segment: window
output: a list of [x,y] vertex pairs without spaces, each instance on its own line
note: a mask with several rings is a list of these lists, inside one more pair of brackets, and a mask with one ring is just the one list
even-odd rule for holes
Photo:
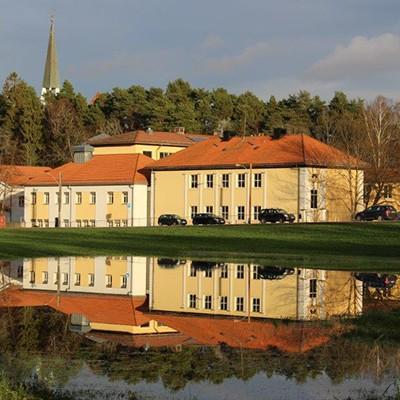
[[74,276],[74,285],[76,286],[80,286],[81,282],[81,274],[79,273],[75,273]]
[[211,295],[208,295],[204,296],[204,309],[212,309],[212,297]]
[[55,204],[59,204],[60,200],[60,194],[61,193],[57,192],[55,198]]
[[220,277],[225,279],[228,278],[228,266],[229,265],[225,264],[221,266],[220,273]]
[[245,218],[245,207],[243,206],[238,206],[237,209],[237,216],[238,220],[244,220]]
[[68,285],[68,273],[62,273],[62,284],[64,285]]
[[229,206],[222,206],[221,209],[222,218],[226,219],[225,220],[229,219]]
[[107,204],[113,204],[114,202],[114,193],[112,192],[108,192],[107,195]]
[[48,282],[48,273],[47,271],[43,271],[42,274],[42,284],[47,284]]
[[43,220],[42,219],[38,219],[37,221],[38,227],[42,228],[43,226]]
[[120,220],[115,220],[114,223],[115,228],[116,227],[120,227],[121,225],[121,224]]
[[124,273],[124,275],[121,275],[120,278],[120,287],[123,288],[127,288],[127,277]]
[[173,153],[165,152],[160,152],[160,159],[166,158],[167,157]]
[[388,184],[383,186],[383,195],[384,199],[390,199],[392,198],[393,186],[394,185]]
[[198,212],[198,207],[196,206],[191,206],[191,216],[192,220],[193,218]]
[[245,186],[245,183],[246,177],[244,173],[241,173],[237,175],[237,187],[242,188],[246,187]]
[[70,196],[69,192],[64,192],[64,204],[69,204],[70,200]]
[[31,195],[31,203],[32,205],[36,205],[37,197],[37,196],[36,192],[32,192]]
[[36,227],[37,225],[37,220],[35,219],[31,219],[31,223],[32,227]]
[[191,175],[191,188],[198,188],[198,175]]
[[54,274],[53,272],[53,282],[56,286],[59,282],[59,275],[56,271]]
[[96,192],[90,192],[90,204],[96,204]]
[[152,151],[143,151],[143,155],[147,156],[148,157],[152,158]]
[[261,210],[261,206],[254,206],[253,209],[253,218],[254,220],[258,220],[259,219],[259,215]]
[[48,205],[49,203],[49,201],[50,197],[49,192],[44,192],[43,195],[43,204]]
[[94,220],[90,220],[90,225],[91,227],[95,227],[96,225],[96,221]]
[[239,279],[244,279],[244,265],[237,265],[236,274],[236,278]]
[[113,227],[113,220],[107,220],[108,227]]
[[23,266],[21,265],[19,265],[17,269],[17,274],[18,278],[22,278],[23,276]]
[[225,188],[229,188],[230,179],[228,178],[230,178],[229,174],[223,174],[222,177],[222,187]]
[[209,188],[213,188],[214,184],[214,176],[211,174],[207,174],[206,179],[206,187]]
[[190,268],[189,275],[191,277],[196,277],[197,271],[196,269],[192,264]]
[[124,204],[128,204],[128,192],[122,192],[122,203]]
[[196,308],[196,295],[194,294],[189,294],[189,302],[188,307],[191,308]]
[[228,308],[228,297],[226,296],[221,296],[220,299],[220,310],[225,310],[225,312]]
[[50,220],[46,219],[44,221],[44,227],[48,228],[49,226],[49,221]]
[[255,173],[254,176],[254,186],[255,188],[259,188],[262,187],[262,174],[260,173]]
[[35,271],[30,271],[30,276],[29,283],[35,283]]
[[312,189],[311,192],[311,201],[310,208],[313,209],[317,209],[318,207],[318,191],[316,189]]
[[82,221],[80,220],[76,220],[76,227],[81,228],[82,226]]
[[93,287],[95,282],[95,277],[93,273],[89,273],[88,276],[88,286],[89,286]]
[[109,288],[112,287],[112,276],[111,274],[107,274],[105,277],[106,288],[107,287]]
[[126,220],[122,220],[122,225],[123,227],[127,227],[128,225],[128,220],[124,219]]
[[213,206],[206,206],[206,212],[209,213],[213,213]]
[[244,298],[242,297],[237,297],[236,300],[236,311],[244,311]]
[[22,195],[23,196],[19,196],[18,199],[18,206],[20,207],[24,207],[24,196]]
[[87,228],[88,226],[89,228],[89,221],[87,220],[83,220],[83,227]]
[[206,269],[204,272],[204,276],[207,278],[211,278],[212,276],[212,269],[210,268]]
[[257,313],[261,312],[261,303],[260,298],[253,298],[252,301],[252,310],[253,312],[257,312]]
[[310,279],[309,288],[309,297],[312,298],[316,298],[317,294],[317,279]]
[[69,220],[68,219],[64,219],[63,223],[64,221],[64,227],[69,227]]
[[258,265],[254,265],[252,269],[252,278],[257,280],[260,279],[260,275],[259,271],[260,267]]
[[80,192],[76,192],[75,197],[75,203],[77,204],[81,204],[82,202],[82,193]]
[[369,184],[365,184],[363,189],[363,197],[364,203],[368,203],[371,194],[372,188],[373,190],[373,185]]

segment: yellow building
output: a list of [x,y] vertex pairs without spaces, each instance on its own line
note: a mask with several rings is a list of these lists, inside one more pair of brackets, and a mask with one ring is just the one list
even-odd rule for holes
[[187,149],[151,164],[147,168],[151,173],[151,220],[154,225],[161,214],[177,214],[189,220],[197,213],[209,212],[222,215],[228,223],[257,222],[259,211],[264,208],[281,208],[295,215],[299,222],[340,221],[350,220],[362,207],[363,175],[360,162],[334,148],[307,136],[301,135],[286,135],[278,140],[267,136],[245,137],[236,137],[226,140],[214,137],[194,145]]
[[364,197],[365,206],[370,206],[376,204],[380,204],[391,205],[400,211],[400,173],[396,170],[391,170],[386,173],[386,176],[382,176],[378,177],[384,182],[376,182],[376,175],[367,169],[365,178]]
[[108,155],[96,155],[80,162],[71,162],[34,178],[25,184],[25,208],[24,212],[25,226],[52,227],[56,226],[69,227],[105,227],[144,226],[148,224],[148,180],[139,170],[151,163],[152,159],[140,154],[112,154]]
[[100,135],[88,140],[88,144],[94,147],[94,155],[113,154],[143,154],[155,160],[159,160],[188,147],[198,142],[208,139],[208,135],[185,133],[184,128],[179,128],[173,132],[161,132],[149,130],[145,131],[141,131],[129,132],[113,136]]

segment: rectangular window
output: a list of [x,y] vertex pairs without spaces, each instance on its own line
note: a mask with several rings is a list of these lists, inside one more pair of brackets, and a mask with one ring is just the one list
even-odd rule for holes
[[244,298],[242,297],[237,297],[236,300],[236,311],[244,311]]
[[68,219],[64,219],[63,223],[64,221],[64,227],[69,227],[69,220]]
[[96,192],[90,192],[90,204],[96,204]]
[[48,228],[49,226],[49,221],[50,220],[46,219],[44,221],[44,227]]
[[88,276],[88,286],[89,286],[93,287],[95,282],[95,277],[93,273],[89,273]]
[[35,283],[35,271],[30,271],[30,276],[29,283]]
[[220,277],[224,279],[228,278],[228,266],[229,265],[225,264],[221,266],[220,273]]
[[82,221],[80,220],[76,220],[76,227],[81,228],[82,226]]
[[195,309],[196,307],[196,295],[194,294],[189,294],[189,302],[188,307],[191,308]]
[[22,208],[23,206],[24,208],[24,196],[22,195],[23,196],[19,196],[18,199],[18,206]]
[[220,299],[220,310],[225,310],[225,312],[228,308],[228,297],[226,296],[221,296]]
[[230,219],[229,218],[229,206],[222,206],[221,209],[222,218],[224,218],[226,220]]
[[262,187],[262,174],[260,173],[255,173],[254,176],[254,186],[255,188],[259,188]]
[[81,274],[79,273],[75,273],[74,276],[74,285],[76,286],[80,286],[81,282]]
[[38,227],[42,228],[43,226],[43,220],[42,219],[38,219],[37,221]]
[[214,178],[213,174],[207,174],[206,179],[206,187],[209,188],[213,188],[214,184]]
[[123,288],[127,288],[127,277],[124,273],[124,275],[121,275],[120,278],[120,287]]
[[310,208],[313,209],[317,209],[318,207],[318,191],[316,189],[312,189],[311,192],[311,201]]
[[210,309],[208,310],[212,309],[212,297],[211,295],[208,295],[204,296],[204,309]]
[[148,157],[152,158],[152,151],[143,151],[143,155],[147,156]]
[[236,278],[239,279],[244,279],[244,265],[237,265],[236,274]]
[[198,188],[198,183],[199,185],[198,179],[198,175],[191,175],[191,188]]
[[252,269],[252,278],[256,280],[260,279],[260,275],[259,271],[260,267],[258,265],[254,265]]
[[37,196],[36,192],[32,192],[31,195],[31,203],[32,205],[36,205],[37,197]]
[[107,204],[113,204],[114,202],[114,192],[108,192],[107,195]]
[[42,274],[42,284],[47,284],[48,282],[48,273],[47,271],[43,271]]
[[105,277],[105,279],[106,287],[111,288],[112,286],[112,276],[111,274],[107,274]]
[[258,220],[259,219],[259,215],[261,210],[261,206],[253,206],[253,218],[254,220]]
[[389,184],[385,185],[384,184],[383,191],[383,195],[384,199],[392,199],[393,185]]
[[64,192],[64,204],[69,204],[70,200],[70,196],[69,192]]
[[68,273],[62,273],[62,285],[68,285]]
[[122,204],[128,204],[128,192],[122,192]]
[[90,220],[90,225],[91,227],[95,227],[96,225],[96,221],[94,220]]
[[49,192],[44,192],[43,195],[43,204],[47,205],[49,204],[50,196]]
[[114,223],[115,228],[116,227],[120,227],[121,225],[121,224],[120,220],[115,220]]
[[75,197],[75,203],[78,204],[82,204],[82,193],[80,192],[76,192]]
[[237,219],[240,220],[244,220],[245,218],[245,207],[243,206],[238,206],[237,209]]
[[173,153],[164,152],[160,152],[160,159],[166,158],[167,157]]
[[206,206],[206,212],[209,213],[213,213],[213,206]]
[[17,274],[18,278],[22,278],[23,276],[23,266],[21,265],[19,265],[17,269]]
[[212,276],[212,269],[210,268],[206,269],[204,272],[204,276],[207,278],[211,278]]
[[123,227],[127,227],[128,225],[128,220],[122,220],[122,225]]
[[61,193],[57,192],[55,198],[55,204],[56,204],[58,205],[60,201],[60,194]]
[[317,296],[317,279],[310,279],[309,286],[309,297],[312,298],[316,298]]
[[56,271],[54,274],[53,272],[53,282],[56,286],[58,284],[59,280],[59,275]]
[[223,174],[222,177],[222,187],[225,188],[229,188],[230,180],[230,175],[228,174]]
[[83,227],[87,228],[88,226],[89,228],[89,221],[87,220],[83,220]]
[[241,173],[237,175],[237,187],[239,188],[243,188],[247,185],[245,185],[246,179],[246,175],[243,173]]
[[189,276],[192,277],[196,277],[197,271],[196,269],[192,264],[189,271]]
[[193,218],[198,212],[198,207],[196,206],[191,206],[191,216],[192,220]]
[[252,301],[252,311],[258,313],[262,312],[261,311],[261,302],[260,298],[253,298]]
[[107,220],[108,227],[113,227],[113,220]]

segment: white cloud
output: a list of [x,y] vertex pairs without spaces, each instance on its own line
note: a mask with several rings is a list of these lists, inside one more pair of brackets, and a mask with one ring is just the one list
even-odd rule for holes
[[352,79],[364,78],[370,75],[394,71],[400,69],[400,36],[395,34],[386,33],[379,36],[370,38],[359,36],[353,38],[348,46],[338,45],[334,52],[314,64],[306,73],[306,78],[311,80],[326,81],[342,81]]
[[209,34],[205,39],[202,44],[202,48],[203,47],[207,49],[216,49],[222,47],[224,43],[224,40],[219,36],[215,34]]

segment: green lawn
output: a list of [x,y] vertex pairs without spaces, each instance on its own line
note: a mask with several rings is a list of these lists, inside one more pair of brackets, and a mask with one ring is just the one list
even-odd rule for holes
[[231,226],[189,227],[110,228],[61,229],[4,229],[0,231],[0,259],[14,259],[24,257],[55,256],[62,255],[151,255],[237,261],[257,261],[263,263],[334,268],[395,270],[400,271],[400,223],[342,223],[340,224],[247,225]]

